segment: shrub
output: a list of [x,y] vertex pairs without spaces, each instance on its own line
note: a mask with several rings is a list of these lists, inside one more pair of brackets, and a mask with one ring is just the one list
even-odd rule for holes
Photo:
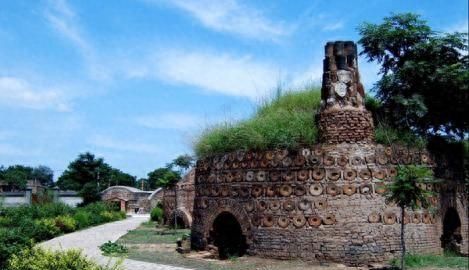
[[76,230],[77,224],[76,220],[70,216],[66,215],[67,216],[59,216],[54,219],[55,223],[55,226],[59,228],[61,232],[67,233],[72,232]]
[[55,251],[46,250],[41,248],[36,247],[34,248],[24,250],[18,254],[12,256],[8,263],[7,270],[25,270],[48,269],[73,270],[116,270],[122,268],[118,264],[111,266],[101,266],[89,259],[81,253],[82,252],[77,250]]
[[78,210],[74,215],[73,217],[77,224],[77,227],[80,229],[90,226],[92,224],[91,221],[91,214],[88,212],[84,210]]
[[43,218],[45,219],[36,220],[34,223],[34,227],[32,228],[34,232],[33,236],[35,240],[40,241],[50,239],[60,234],[61,233],[60,229],[56,226],[55,220],[51,218]]
[[99,247],[101,251],[102,251],[104,255],[113,256],[120,256],[124,254],[128,253],[128,249],[123,245],[115,242],[108,241]]
[[101,218],[106,222],[115,221],[123,219],[127,216],[126,215],[124,212],[118,211],[104,211],[100,213]]
[[163,210],[162,208],[157,206],[151,210],[150,217],[151,215],[151,220],[155,221],[160,223],[163,219]]
[[32,243],[28,236],[25,235],[20,229],[16,228],[0,228],[0,269],[4,269],[6,263],[9,257],[13,254],[17,254],[23,249],[32,245]]

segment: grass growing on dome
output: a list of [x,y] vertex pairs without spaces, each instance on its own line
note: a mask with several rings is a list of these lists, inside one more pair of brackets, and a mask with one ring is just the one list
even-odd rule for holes
[[299,91],[291,91],[281,94],[277,97],[260,104],[253,116],[249,119],[236,122],[225,122],[206,128],[198,137],[194,145],[195,152],[198,157],[202,157],[239,150],[262,150],[280,148],[294,149],[304,145],[310,145],[317,142],[318,134],[314,119],[316,113],[319,108],[321,99],[320,90],[318,87],[306,87]]

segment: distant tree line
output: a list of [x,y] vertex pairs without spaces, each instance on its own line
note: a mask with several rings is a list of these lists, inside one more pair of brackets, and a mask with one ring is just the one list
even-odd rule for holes
[[171,186],[178,182],[182,177],[194,164],[194,160],[192,156],[188,155],[180,155],[171,162],[148,173],[148,178],[137,178],[116,168],[106,163],[103,158],[99,158],[89,152],[78,154],[78,157],[69,164],[67,168],[58,179],[55,184],[53,170],[46,166],[33,167],[21,165],[14,165],[7,167],[0,166],[0,181],[9,186],[11,190],[25,190],[28,180],[38,180],[43,186],[50,187],[56,185],[62,190],[73,190],[78,192],[84,199],[84,204],[88,204],[100,200],[100,192],[109,187],[119,185],[135,187],[145,190],[153,190],[160,187],[166,187]]
[[36,167],[33,167],[21,165],[13,165],[6,167],[0,166],[0,181],[9,186],[13,190],[21,190],[26,188],[27,182],[29,180],[34,180],[39,181],[41,185],[45,186],[49,186],[53,185],[53,171],[49,167],[41,165]]

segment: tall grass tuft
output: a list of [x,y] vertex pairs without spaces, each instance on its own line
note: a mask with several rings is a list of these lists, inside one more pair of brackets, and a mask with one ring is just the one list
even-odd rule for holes
[[196,154],[199,158],[222,153],[238,150],[262,150],[280,148],[295,149],[302,145],[310,145],[317,142],[317,130],[314,120],[315,115],[319,107],[321,98],[319,88],[315,87],[305,87],[302,91],[280,93],[274,98],[264,102],[258,107],[253,117],[247,120],[232,123],[226,122],[205,129],[196,140],[194,148]]

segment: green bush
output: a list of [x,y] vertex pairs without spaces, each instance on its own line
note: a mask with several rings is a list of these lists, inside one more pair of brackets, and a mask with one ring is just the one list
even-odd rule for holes
[[66,233],[91,226],[96,225],[109,221],[119,220],[125,218],[125,213],[114,211],[110,205],[100,202],[83,207],[73,208],[61,203],[51,203],[14,207],[8,208],[0,207],[0,269],[3,269],[7,258],[25,248],[30,246],[34,243],[50,239],[62,233]]
[[28,236],[27,236],[18,228],[0,228],[0,269],[4,269],[6,263],[11,254],[16,254],[20,252],[23,248],[32,246],[32,243]]
[[99,247],[101,251],[102,251],[104,255],[113,256],[121,256],[127,253],[128,253],[128,249],[123,245],[115,242],[108,241]]
[[77,227],[80,229],[85,228],[91,225],[91,214],[88,212],[84,210],[78,210],[73,216],[74,219],[77,223]]
[[162,208],[157,206],[158,207],[156,207],[152,209],[150,214],[152,222],[153,221],[155,221],[160,223],[163,219],[163,210]]
[[45,219],[36,220],[34,223],[34,227],[32,228],[34,232],[34,236],[33,234],[35,240],[40,241],[50,239],[60,234],[61,233],[60,229],[56,226],[55,220],[51,218],[43,218]]
[[66,216],[59,216],[54,219],[55,223],[55,226],[59,228],[61,232],[67,233],[75,231],[77,227],[77,221],[70,216],[68,215],[64,215]]
[[24,250],[18,254],[14,254],[9,261],[7,266],[7,270],[37,270],[41,269],[80,270],[113,270],[122,269],[118,264],[111,266],[101,266],[89,259],[81,253],[82,252],[77,250],[55,251],[51,251],[35,247],[37,248],[28,249]]

